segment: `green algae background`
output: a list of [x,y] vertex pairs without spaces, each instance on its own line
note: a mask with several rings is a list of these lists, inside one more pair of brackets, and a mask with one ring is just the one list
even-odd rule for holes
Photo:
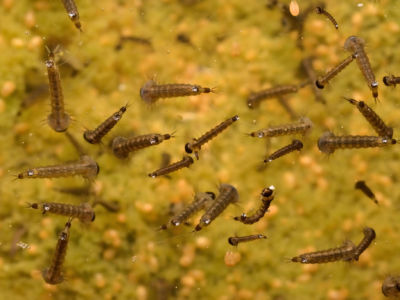
[[[326,129],[338,134],[374,135],[373,130],[356,109],[344,100],[343,96],[364,100],[394,129],[394,137],[398,138],[399,115],[399,89],[384,87],[381,78],[389,74],[399,75],[400,6],[398,1],[327,1],[326,8],[339,22],[338,32],[324,16],[311,13],[304,26],[302,51],[296,47],[297,34],[282,27],[280,9],[266,9],[266,1],[124,0],[77,1],[84,33],[79,32],[68,18],[61,1],[39,0],[3,0],[0,6],[0,201],[0,299],[381,299],[381,282],[388,274],[399,274],[399,198],[398,179],[399,145],[378,149],[340,150],[328,157],[317,149],[317,139]],[[45,46],[61,46],[60,68],[67,112],[75,118],[68,130],[100,165],[100,172],[93,184],[93,194],[107,201],[119,201],[121,208],[118,213],[111,213],[96,205],[96,219],[90,226],[73,221],[68,251],[64,267],[66,280],[58,286],[45,285],[40,271],[49,265],[60,232],[67,218],[52,215],[42,216],[39,211],[26,208],[26,202],[48,201],[74,203],[93,201],[95,196],[77,197],[57,192],[56,188],[82,186],[89,183],[82,178],[15,180],[15,175],[30,167],[55,164],[78,159],[78,154],[64,135],[50,130],[45,121],[50,109],[48,96],[27,108],[16,118],[21,102],[35,86],[47,83]],[[343,48],[344,41],[350,34],[362,37],[379,85],[379,101],[375,103],[355,61],[322,91],[327,104],[316,103],[310,85],[287,98],[296,114],[310,118],[315,125],[311,134],[303,137],[304,149],[273,162],[261,171],[259,165],[267,154],[291,142],[291,137],[272,138],[267,146],[264,140],[251,138],[246,133],[271,125],[291,122],[291,118],[275,99],[264,101],[257,110],[247,109],[246,98],[250,92],[281,84],[299,84],[307,79],[298,67],[302,58],[313,55],[315,68],[320,75],[349,55]],[[189,203],[197,191],[217,191],[219,183],[230,183],[239,190],[240,204],[231,206],[208,227],[197,233],[191,232],[199,217],[192,218],[190,226],[159,232],[156,228],[167,221],[171,203]],[[185,143],[235,114],[241,119],[203,148],[200,154],[200,160],[187,169],[171,174],[170,178],[149,178],[147,174],[159,168],[163,151],[169,153],[173,162],[182,158]],[[341,262],[309,266],[289,262],[289,258],[304,252],[340,246],[346,238],[359,243],[364,225],[375,229],[377,238],[356,263]],[[149,108],[139,97],[140,87],[151,77],[162,83],[190,83],[217,88],[217,93],[190,97],[163,99]],[[113,136],[152,133],[175,133],[175,137],[159,145],[135,153],[123,162],[113,156],[107,145]],[[89,145],[81,138],[84,128],[93,128],[128,102],[129,108],[115,129],[105,138],[103,145]],[[248,226],[234,221],[232,217],[257,209],[261,189],[271,185],[276,186],[276,196],[268,214],[256,225]],[[264,233],[268,239],[232,247],[227,242],[228,236]],[[377,195],[379,207],[353,188],[356,180],[365,180]],[[125,42],[120,50],[116,51],[121,35],[146,38],[152,43]],[[180,43],[176,39],[178,33],[190,37],[191,44]],[[298,0],[301,11],[312,2]],[[16,241],[26,243],[28,248],[15,246]]]

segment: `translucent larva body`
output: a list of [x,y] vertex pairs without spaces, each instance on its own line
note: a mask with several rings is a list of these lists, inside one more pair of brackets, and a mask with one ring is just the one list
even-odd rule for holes
[[296,93],[299,89],[297,85],[281,85],[275,87],[263,90],[262,90],[258,92],[251,93],[247,100],[247,104],[250,109],[253,109],[259,106],[260,102],[267,99],[276,97],[291,93]]
[[199,231],[204,227],[210,225],[212,221],[220,215],[226,208],[229,204],[238,202],[239,198],[239,194],[234,186],[227,184],[221,184],[219,188],[219,194],[217,198],[213,201],[211,206],[209,207],[201,218],[199,224],[195,227],[195,231]]
[[359,135],[351,136],[336,136],[331,132],[326,132],[318,139],[318,147],[320,151],[324,153],[331,154],[338,149],[366,148],[375,147],[384,147],[389,145],[396,144],[396,140],[385,137],[371,136],[357,136]]
[[203,87],[198,85],[186,84],[170,84],[158,85],[154,80],[148,80],[145,84],[140,90],[140,96],[146,103],[150,104],[155,103],[158,99],[163,98],[167,98],[189,96],[198,95],[204,93],[208,93],[213,92],[213,88]]
[[400,295],[400,276],[387,276],[384,281],[382,285],[382,293],[387,297],[393,297],[393,299],[398,299],[398,298]]
[[248,242],[261,239],[266,239],[268,238],[264,235],[260,234],[255,234],[257,235],[252,235],[240,237],[229,237],[227,242],[233,246],[237,246],[239,243]]
[[208,131],[200,137],[196,139],[193,139],[192,142],[186,143],[185,147],[185,151],[190,154],[194,152],[197,159],[199,159],[199,155],[198,154],[201,149],[202,146],[215,137],[231,125],[236,121],[239,120],[239,116],[236,115],[224,121],[215,127]]
[[112,149],[115,156],[121,159],[128,157],[130,152],[133,152],[141,149],[159,144],[165,140],[169,140],[172,136],[171,134],[159,134],[149,134],[133,137],[132,138],[118,137],[114,138],[112,142]]
[[354,258],[357,262],[359,258],[359,257],[369,246],[376,237],[376,233],[375,233],[374,229],[373,229],[369,227],[366,227],[363,229],[364,237],[362,240],[357,246],[354,253]]
[[360,69],[370,88],[372,92],[373,97],[376,99],[378,96],[378,83],[375,79],[375,76],[373,72],[370,64],[369,59],[364,49],[365,42],[362,38],[355,36],[349,36],[345,42],[344,47],[345,50],[353,52],[356,56],[356,60]]
[[127,108],[127,104],[126,106],[121,107],[119,111],[115,112],[113,115],[108,118],[95,129],[93,130],[86,130],[83,135],[84,139],[88,142],[92,144],[96,144],[101,142],[101,140],[118,122],[121,119]]
[[300,140],[294,139],[291,144],[290,144],[279,149],[273,153],[268,157],[264,160],[264,163],[268,163],[280,157],[290,153],[297,150],[298,151],[299,151],[303,148],[303,144]]
[[259,221],[265,214],[268,210],[270,204],[274,198],[275,194],[274,193],[275,187],[273,186],[268,187],[270,188],[264,188],[261,193],[261,199],[262,203],[260,207],[254,214],[250,216],[246,216],[246,214],[242,214],[242,215],[238,217],[234,217],[234,220],[239,221],[245,224],[253,224]]
[[50,213],[66,216],[79,219],[81,222],[86,223],[93,222],[95,219],[95,213],[89,203],[84,203],[79,205],[75,205],[62,203],[54,203],[48,202],[46,203],[30,203],[29,206],[34,209],[41,209],[43,214]]
[[375,196],[375,195],[370,188],[366,185],[365,181],[357,181],[355,184],[355,189],[358,189],[362,191],[363,193],[377,204],[378,204],[378,202]]
[[18,175],[18,179],[33,178],[48,178],[69,177],[79,175],[83,177],[88,179],[92,179],[98,175],[99,169],[98,164],[90,157],[84,154],[79,161],[65,164],[33,168],[19,174]]
[[309,118],[303,117],[296,123],[285,124],[276,126],[272,126],[268,128],[258,130],[249,134],[250,136],[255,137],[261,138],[268,137],[273,137],[287,135],[302,134],[304,135],[309,132],[312,128],[313,124]]
[[64,6],[67,12],[69,17],[74,24],[76,28],[82,31],[81,26],[79,14],[77,7],[74,0],[62,0]]
[[356,54],[353,53],[353,54],[349,56],[341,62],[336,66],[330,70],[324,75],[323,76],[319,76],[315,82],[316,87],[320,89],[323,89],[327,83],[343,70],[356,58]]
[[388,75],[390,76],[384,76],[383,79],[383,83],[387,86],[391,86],[395,87],[396,85],[400,83],[400,77],[397,77],[393,75]]
[[338,24],[337,22],[332,15],[323,8],[321,7],[316,7],[315,12],[318,14],[322,14],[328,18],[332,23],[335,27],[337,30],[338,28]]
[[148,174],[148,176],[153,178],[171,173],[183,168],[188,167],[192,164],[194,163],[194,162],[193,158],[187,155],[184,155],[182,159],[182,160],[179,161],[171,164],[165,167],[159,169],[153,172]]

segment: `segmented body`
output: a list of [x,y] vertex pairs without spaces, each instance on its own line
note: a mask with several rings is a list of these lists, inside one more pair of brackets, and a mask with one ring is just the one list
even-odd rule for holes
[[240,237],[229,237],[227,242],[233,246],[237,246],[239,243],[248,242],[261,239],[266,239],[267,237],[261,234],[255,234],[257,235],[252,235]]
[[69,17],[73,22],[76,28],[82,31],[81,26],[79,14],[77,7],[74,0],[62,0],[64,6],[67,12]]
[[365,181],[357,181],[355,184],[355,189],[358,189],[362,191],[363,193],[377,204],[378,204],[378,202],[374,194],[370,188],[366,185]]
[[32,203],[28,206],[35,209],[41,209],[43,214],[50,213],[66,216],[79,219],[82,222],[86,223],[93,222],[95,218],[95,213],[89,203],[84,203],[79,205],[75,205],[62,203],[56,203],[49,202],[45,203]]
[[315,11],[316,11],[317,14],[322,14],[328,18],[332,23],[335,27],[337,30],[338,28],[338,24],[334,17],[328,12],[323,8],[321,7],[316,7]]
[[259,105],[261,101],[271,98],[291,93],[296,93],[299,89],[297,85],[280,85],[275,87],[263,90],[262,90],[258,92],[251,93],[249,97],[248,96],[247,104],[250,109],[256,108]]
[[324,75],[323,76],[319,76],[315,82],[316,87],[320,88],[318,89],[323,89],[327,83],[343,70],[358,56],[354,53],[348,57],[341,62],[336,66],[330,70]]
[[153,178],[171,173],[183,168],[188,167],[192,164],[194,163],[194,162],[193,158],[187,155],[184,155],[182,159],[182,160],[179,161],[171,164],[165,167],[159,169],[153,172],[148,174],[148,176]]
[[397,77],[393,75],[388,75],[390,76],[385,76],[383,77],[383,81],[386,86],[391,86],[395,87],[396,85],[400,83],[400,77]]
[[267,158],[264,161],[264,163],[267,163],[277,159],[278,158],[292,152],[297,150],[299,151],[303,148],[303,144],[300,140],[294,139],[291,144],[290,144],[279,149],[273,153]]
[[272,126],[268,128],[264,129],[261,129],[257,131],[253,132],[250,133],[250,136],[255,137],[261,138],[268,137],[273,137],[286,135],[303,134],[303,135],[307,133],[312,129],[313,125],[310,119],[306,117],[299,119],[299,122],[295,123],[285,124],[276,126]]
[[373,229],[369,227],[366,227],[363,229],[364,237],[362,240],[357,246],[354,253],[354,258],[357,262],[359,258],[359,257],[369,246],[376,237],[376,233],[375,233],[374,229]]
[[382,293],[387,297],[395,297],[392,299],[398,299],[398,298],[400,295],[400,276],[387,276],[384,281],[382,285]]

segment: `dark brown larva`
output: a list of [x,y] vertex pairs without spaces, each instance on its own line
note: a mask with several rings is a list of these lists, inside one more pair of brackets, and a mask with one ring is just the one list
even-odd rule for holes
[[148,174],[148,176],[153,178],[171,173],[183,168],[188,167],[192,164],[194,163],[194,162],[193,158],[187,155],[184,155],[182,159],[182,160],[179,161],[171,164],[163,168],[161,168],[153,172]]
[[55,60],[55,56],[53,51],[48,50],[49,52],[49,59],[45,62],[47,69],[49,83],[49,87],[51,103],[51,112],[47,118],[48,124],[51,128],[57,132],[62,132],[66,131],[69,125],[70,121],[70,117],[64,110],[64,100],[61,83],[60,74],[57,66]]
[[370,124],[379,136],[384,137],[392,138],[393,136],[393,128],[387,126],[383,121],[365,102],[352,99],[348,98],[344,98],[347,100],[352,104],[355,105],[365,118]]
[[397,77],[393,75],[388,75],[390,76],[384,76],[383,79],[383,83],[387,86],[391,86],[396,87],[394,86],[397,86],[395,85],[400,83],[400,77]]
[[92,130],[86,130],[83,135],[84,139],[88,142],[92,144],[96,144],[101,142],[101,140],[118,122],[122,117],[126,110],[128,106],[127,103],[126,105],[122,107],[116,112],[99,125],[96,129]]
[[374,194],[370,188],[366,185],[365,181],[357,181],[355,184],[355,189],[358,189],[362,191],[363,193],[377,204],[378,204],[378,202]]
[[259,221],[265,214],[267,212],[271,202],[273,201],[275,195],[274,193],[275,187],[273,186],[268,187],[270,188],[264,188],[261,193],[261,199],[262,203],[260,208],[252,215],[250,216],[245,215],[247,214],[242,214],[242,215],[238,217],[234,217],[234,220],[239,221],[245,224],[253,224]]
[[169,140],[174,135],[170,134],[148,134],[129,138],[121,137],[121,136],[114,138],[112,142],[112,149],[115,156],[121,159],[127,158],[130,152],[136,151],[141,149],[159,144],[165,140]]
[[261,101],[271,98],[291,93],[295,93],[298,91],[299,87],[296,85],[281,85],[275,87],[263,90],[262,90],[258,92],[251,93],[249,97],[248,96],[247,104],[250,109],[254,109],[255,108],[259,105]]
[[354,253],[354,258],[357,262],[359,258],[359,257],[369,246],[376,237],[376,233],[375,233],[374,229],[373,229],[369,227],[366,227],[363,229],[364,237],[361,242],[357,246]]
[[158,85],[154,80],[148,80],[145,84],[140,90],[140,96],[146,103],[151,104],[156,102],[160,98],[166,98],[177,97],[198,95],[204,93],[210,93],[215,91],[212,88],[202,87],[198,85],[186,84],[170,84]]
[[76,5],[74,1],[75,0],[62,0],[64,6],[67,12],[69,17],[74,23],[75,27],[81,31],[82,31],[81,26],[81,24],[79,18],[79,13]]
[[72,219],[70,219],[66,224],[64,229],[59,236],[55,251],[50,267],[43,270],[42,276],[46,283],[54,285],[63,282],[64,278],[62,271],[62,266],[64,262],[67,250],[68,242],[69,240],[71,223]]
[[312,128],[313,124],[309,118],[303,117],[296,123],[285,124],[276,126],[272,126],[268,128],[258,130],[249,134],[250,136],[255,137],[261,138],[268,137],[273,137],[286,135],[301,134],[305,134],[309,132]]
[[215,137],[231,125],[236,121],[239,120],[239,116],[236,115],[224,121],[215,127],[208,131],[200,137],[197,139],[193,138],[192,142],[186,143],[185,148],[186,153],[190,154],[194,152],[197,159],[199,159],[199,157],[198,153],[201,149],[201,147],[213,138]]
[[365,78],[374,98],[377,99],[378,95],[378,83],[375,79],[375,76],[373,72],[367,55],[364,49],[365,42],[362,38],[355,36],[349,36],[345,42],[344,47],[345,50],[353,52],[353,54],[356,54],[356,60],[361,71]]
[[400,276],[387,276],[384,281],[382,285],[382,293],[387,297],[393,297],[393,299],[398,299],[400,296]]
[[264,163],[268,163],[282,156],[297,150],[299,151],[303,148],[303,144],[300,140],[294,139],[291,144],[290,144],[279,149],[273,153],[268,157],[264,160]]
[[204,227],[210,225],[212,221],[220,215],[226,208],[229,204],[239,202],[239,195],[235,187],[231,185],[227,184],[221,184],[219,188],[219,194],[217,198],[213,201],[211,206],[209,207],[201,218],[199,224],[195,227],[194,231],[199,231]]
[[338,28],[338,24],[337,22],[332,15],[323,8],[321,7],[316,7],[316,9],[315,10],[317,14],[322,14],[328,18],[332,23],[335,27],[337,30]]
[[315,82],[316,87],[320,89],[323,89],[328,82],[344,69],[356,58],[356,54],[353,53],[353,54],[348,57],[341,62],[336,66],[330,70],[324,75],[323,76],[319,76]]
[[324,153],[331,154],[338,149],[364,148],[377,147],[384,147],[389,145],[396,144],[396,140],[385,137],[371,136],[357,136],[359,135],[351,136],[336,136],[331,132],[326,132],[318,139],[318,147],[320,151]]
[[302,254],[291,259],[292,262],[299,262],[305,264],[327,263],[341,260],[346,261],[351,261],[354,257],[354,253],[356,248],[353,242],[347,240],[341,247],[333,248],[325,250],[307,253]]
[[238,237],[229,237],[227,242],[233,246],[238,246],[239,243],[248,242],[261,239],[266,239],[267,237],[261,234],[255,234],[257,235],[253,235]]
[[317,76],[315,70],[313,66],[313,58],[311,57],[307,57],[301,61],[301,66],[304,71],[312,84],[311,87],[317,101],[322,103],[325,104],[326,102],[321,92],[314,83],[317,81]]
[[93,222],[95,219],[95,213],[89,203],[84,203],[79,205],[75,205],[62,203],[56,203],[48,202],[46,203],[28,203],[29,207],[35,209],[41,209],[43,214],[50,213],[66,216],[79,219],[81,222],[86,223]]

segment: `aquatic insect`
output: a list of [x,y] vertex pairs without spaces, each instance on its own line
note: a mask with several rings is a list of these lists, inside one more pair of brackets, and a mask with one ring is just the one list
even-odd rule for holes
[[239,198],[239,194],[234,186],[227,184],[221,184],[219,188],[219,194],[217,198],[213,201],[211,206],[207,208],[206,212],[204,214],[201,218],[199,224],[195,227],[194,231],[200,231],[204,227],[210,225],[212,221],[220,215],[226,208],[229,204],[238,202]]
[[65,132],[64,132],[66,136],[70,142],[76,150],[80,156],[81,156],[85,155],[86,151],[82,148],[81,144],[76,140],[76,138],[67,131]]
[[374,129],[379,136],[384,137],[392,138],[393,134],[393,128],[386,126],[382,119],[366,104],[362,101],[358,101],[353,99],[348,98],[344,98],[352,104],[355,105],[365,118],[370,124]]
[[111,202],[103,200],[98,197],[97,196],[95,200],[93,203],[93,207],[94,207],[99,204],[107,210],[115,213],[119,211],[120,209],[120,205],[118,201],[111,201]]
[[233,246],[238,246],[239,243],[248,242],[260,239],[266,239],[267,237],[261,234],[255,234],[257,235],[253,235],[238,237],[229,237],[227,242]]
[[187,155],[184,155],[182,159],[182,160],[179,161],[171,164],[165,167],[159,169],[153,172],[148,174],[148,176],[153,178],[171,173],[185,167],[189,167],[190,165],[194,163],[194,162],[193,158]]
[[170,84],[158,85],[154,80],[148,80],[145,84],[140,90],[140,96],[146,103],[151,104],[155,102],[160,98],[166,98],[177,97],[198,95],[204,93],[209,93],[214,92],[214,89],[206,87],[202,87],[198,85],[186,84]]
[[268,137],[274,137],[286,135],[301,134],[305,134],[311,130],[313,126],[313,124],[309,118],[303,117],[296,123],[285,124],[276,126],[272,126],[268,128],[258,130],[249,134],[250,136],[255,137],[261,138]]
[[362,191],[363,193],[377,204],[378,204],[378,202],[374,194],[370,188],[366,185],[365,181],[357,181],[355,184],[355,189],[358,189]]
[[128,138],[123,137],[119,136],[114,138],[112,142],[112,149],[115,156],[121,159],[127,158],[130,152],[136,151],[141,149],[159,144],[165,140],[169,140],[174,135],[170,134],[159,134],[149,134]]
[[341,260],[346,261],[351,261],[354,257],[354,253],[356,248],[353,242],[346,240],[341,247],[333,248],[314,252],[306,253],[302,254],[291,259],[292,262],[299,262],[305,264],[327,263]]
[[247,216],[243,213],[242,215],[238,217],[234,217],[234,220],[239,221],[245,224],[253,224],[259,221],[265,214],[268,210],[270,204],[274,198],[275,194],[274,193],[275,187],[271,185],[269,188],[264,188],[261,193],[261,199],[262,203],[260,208],[252,215],[251,216]]
[[340,149],[363,148],[376,147],[382,147],[387,146],[392,144],[396,144],[396,140],[391,138],[374,136],[361,136],[357,135],[353,136],[336,136],[331,132],[326,132],[318,139],[318,147],[320,151],[329,154],[333,153],[335,150]]
[[27,96],[21,101],[20,106],[16,115],[16,117],[19,117],[22,113],[23,111],[32,106],[41,100],[47,97],[49,92],[49,86],[47,83],[43,83],[35,86],[31,88]]
[[373,97],[376,99],[378,96],[378,83],[375,79],[375,76],[373,72],[367,55],[364,49],[365,42],[362,38],[355,36],[349,36],[345,42],[344,47],[345,50],[353,52],[353,54],[356,54],[356,60],[360,69],[368,84],[372,92]]
[[335,27],[337,30],[338,28],[338,24],[337,22],[332,15],[323,8],[321,7],[317,7],[316,6],[315,11],[317,14],[322,14],[328,18],[332,23]]
[[69,125],[70,120],[70,116],[64,111],[64,98],[62,90],[60,75],[58,68],[55,61],[55,56],[54,52],[48,49],[49,53],[49,56],[45,63],[47,68],[48,77],[49,83],[49,87],[51,103],[51,112],[47,118],[48,124],[51,128],[57,132],[61,132],[66,131]]
[[394,88],[395,87],[397,83],[398,85],[400,82],[400,77],[397,77],[393,75],[388,75],[390,76],[385,76],[383,77],[383,81],[386,86],[391,86],[391,84]]
[[400,276],[387,276],[384,281],[382,285],[382,293],[387,297],[397,297],[393,299],[397,299],[400,295]]
[[122,117],[126,110],[128,106],[127,104],[123,106],[116,112],[99,125],[96,129],[92,130],[86,130],[83,135],[84,139],[88,142],[92,144],[96,144],[101,142],[101,140],[118,122]]
[[123,44],[126,42],[131,42],[141,44],[149,47],[152,48],[152,44],[150,40],[142,37],[134,36],[121,36],[118,44],[116,45],[115,50],[119,51],[120,50],[123,48]]
[[373,229],[369,227],[366,227],[363,229],[364,237],[362,240],[357,246],[354,252],[354,258],[357,262],[358,260],[360,255],[368,248],[371,243],[376,237],[376,233],[375,233],[374,229]]
[[290,144],[279,149],[273,153],[268,157],[264,160],[264,163],[267,163],[272,161],[280,157],[296,150],[300,151],[303,147],[303,143],[300,140],[294,139],[291,144]]
[[247,104],[250,109],[254,109],[255,108],[259,105],[261,101],[271,98],[291,93],[295,93],[298,91],[299,87],[296,85],[280,85],[272,88],[267,89],[256,92],[251,93],[247,100]]
[[239,120],[239,117],[240,116],[236,115],[224,121],[215,127],[208,131],[200,137],[197,139],[194,138],[191,142],[185,144],[185,151],[190,154],[194,152],[197,159],[198,161],[199,157],[198,152],[202,149],[200,148],[210,140],[215,137],[231,125],[236,121]]
[[70,235],[70,230],[72,218],[71,220],[70,218],[66,224],[64,229],[59,236],[55,251],[50,267],[43,270],[42,272],[42,276],[46,283],[54,285],[61,283],[64,279],[62,271],[62,266],[65,259],[68,243]]
[[70,194],[76,196],[89,196],[91,193],[91,186],[89,185],[84,185],[86,186],[74,187],[69,187],[59,188],[57,187],[53,188],[55,191],[66,194]]
[[98,164],[90,157],[84,154],[79,161],[65,164],[61,165],[56,165],[48,166],[33,168],[19,174],[17,175],[18,179],[33,178],[50,178],[67,177],[72,176],[79,175],[85,178],[91,179],[97,176],[99,169]]
[[79,18],[79,13],[76,5],[74,0],[62,0],[64,6],[67,12],[69,17],[74,23],[75,27],[81,31],[82,33],[81,24]]
[[354,52],[353,54],[349,56],[341,62],[336,66],[330,70],[324,75],[323,76],[319,76],[315,82],[316,87],[320,89],[323,89],[327,83],[351,63],[357,56]]
[[[301,66],[302,68],[305,72],[310,81],[310,82],[314,83],[318,80],[317,79],[316,73],[312,63],[314,58],[310,57],[301,60]],[[315,84],[312,84],[311,87],[317,101],[322,103],[325,104],[326,102],[320,91]]]
[[44,202],[46,203],[28,203],[28,207],[35,209],[42,209],[42,214],[46,214],[47,212],[79,219],[81,222],[86,223],[93,222],[95,219],[95,213],[89,203],[83,203],[79,205],[74,205],[70,204],[60,203]]

